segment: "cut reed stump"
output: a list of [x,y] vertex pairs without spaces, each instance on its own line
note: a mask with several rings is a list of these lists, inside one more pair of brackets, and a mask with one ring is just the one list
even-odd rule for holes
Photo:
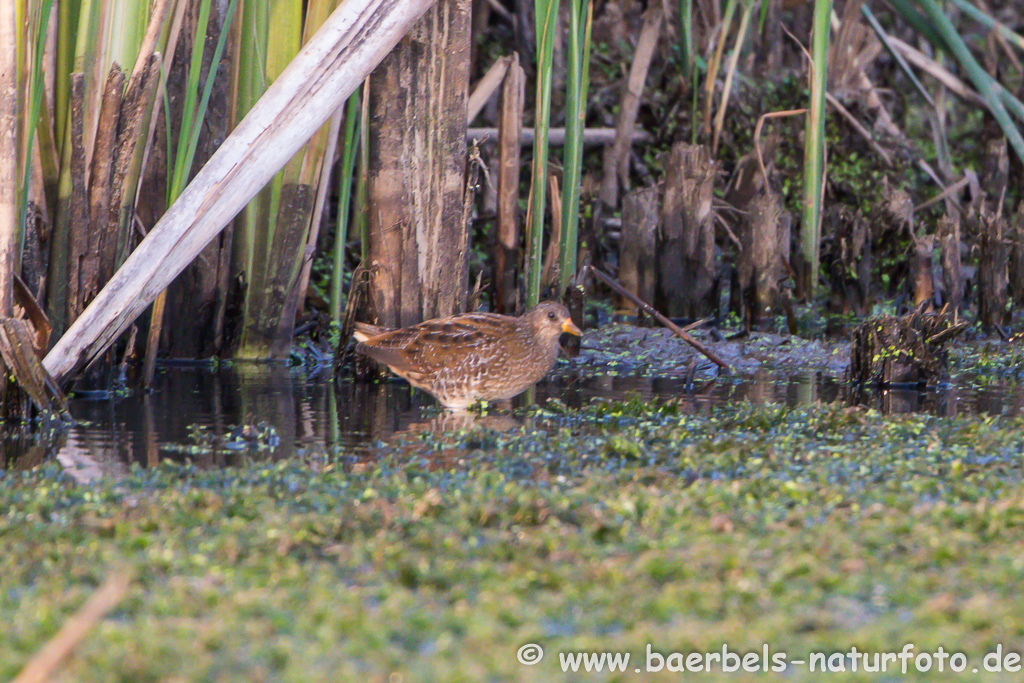
[[684,316],[701,317],[716,310],[715,293],[718,275],[714,257],[715,240],[712,204],[714,184],[718,167],[703,146],[678,143],[671,149],[667,163],[659,245],[657,296],[655,306],[672,317]]
[[963,302],[965,286],[961,258],[960,218],[954,214],[948,214],[938,220],[936,231],[941,250],[941,260],[944,296],[943,300],[954,311],[958,310]]
[[372,314],[380,325],[390,328],[404,328],[428,319],[453,315],[465,311],[468,276],[469,236],[462,219],[466,160],[466,121],[470,44],[470,3],[466,0],[438,0],[371,74],[368,97],[370,114],[368,187],[369,205],[369,245]]
[[[657,251],[656,245],[659,223],[659,189],[655,186],[633,190],[624,197],[622,213],[622,235],[620,246],[619,280],[628,291],[645,301],[653,301],[655,292]],[[615,307],[632,315],[637,315],[638,307],[630,298],[618,296]]]
[[851,351],[849,378],[852,382],[879,386],[900,385],[929,385],[948,378],[948,352],[945,345],[967,328],[968,323],[956,323],[947,306],[938,313],[923,314],[923,308],[901,317],[885,316],[866,321],[854,330]]
[[978,290],[978,318],[984,329],[990,329],[994,326],[1004,326],[1010,323],[1008,268],[1010,252],[1009,243],[1003,238],[1006,231],[1006,219],[1001,215],[1001,211],[994,214],[983,211],[979,219],[979,233],[981,237],[979,247]]
[[0,420],[24,420],[33,415],[30,404],[43,414],[47,414],[67,420],[69,416],[65,396],[57,384],[41,365],[36,345],[37,335],[28,321],[14,318],[0,318],[0,369],[3,373],[3,378],[0,382]]
[[741,225],[741,238],[742,250],[737,257],[737,265],[739,285],[743,293],[744,309],[744,319],[748,327],[758,325],[762,315],[770,312],[780,298],[779,283],[787,277],[790,252],[791,216],[784,209],[781,196],[766,188],[757,194],[747,207],[747,213]]

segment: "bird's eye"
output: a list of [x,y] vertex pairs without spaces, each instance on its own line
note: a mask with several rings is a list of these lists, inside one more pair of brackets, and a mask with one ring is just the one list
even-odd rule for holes
[[556,320],[556,313],[553,311],[549,311],[548,316],[549,320],[553,320],[552,321]]

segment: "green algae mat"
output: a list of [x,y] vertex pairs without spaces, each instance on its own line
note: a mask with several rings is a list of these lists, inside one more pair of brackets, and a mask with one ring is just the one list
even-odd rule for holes
[[689,414],[683,405],[595,403],[581,411],[533,409],[523,425],[505,433],[478,426],[454,433],[417,435],[376,449],[373,458],[354,459],[343,451],[315,461],[254,462],[218,471],[168,464],[80,485],[56,464],[1,476],[0,679],[9,680],[56,643],[109,586],[121,582],[108,606],[84,626],[49,681],[756,681],[1019,680],[1024,641],[1024,503],[1022,418],[895,416],[832,404],[797,409],[739,404]]

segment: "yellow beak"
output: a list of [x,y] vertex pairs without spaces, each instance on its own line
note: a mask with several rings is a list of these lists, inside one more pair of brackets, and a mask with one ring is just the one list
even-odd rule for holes
[[581,337],[582,333],[580,329],[575,325],[571,319],[566,319],[563,324],[561,328],[563,332],[571,334],[577,336]]

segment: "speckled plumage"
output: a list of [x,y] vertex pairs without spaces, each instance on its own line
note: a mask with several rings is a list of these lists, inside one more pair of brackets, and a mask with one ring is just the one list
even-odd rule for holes
[[460,410],[479,400],[487,401],[511,398],[539,381],[550,371],[557,359],[560,335],[565,332],[579,336],[582,332],[573,324],[566,307],[554,302],[543,302],[518,318],[491,313],[473,313],[432,320],[397,330],[390,330],[362,323],[357,324],[355,335],[359,343],[356,350],[389,367],[394,373],[433,395],[447,408]]

